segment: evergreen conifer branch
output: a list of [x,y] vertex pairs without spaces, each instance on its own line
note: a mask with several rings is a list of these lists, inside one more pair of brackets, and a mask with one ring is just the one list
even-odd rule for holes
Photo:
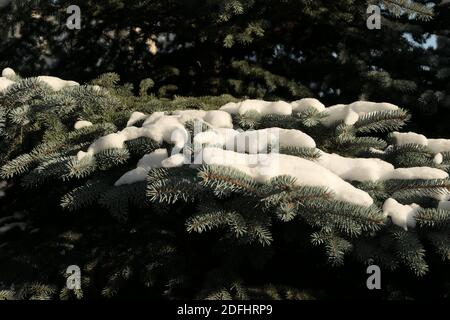
[[444,229],[450,227],[450,210],[436,209],[432,209],[422,209],[417,212],[415,219],[419,227],[423,228]]
[[390,12],[396,16],[399,16],[405,12],[410,16],[414,16],[421,20],[427,21],[432,19],[434,15],[433,9],[425,5],[409,0],[382,0],[381,2],[387,7]]
[[401,128],[410,117],[408,113],[404,110],[400,109],[400,110],[389,111],[375,112],[366,114],[360,117],[358,121],[353,125],[357,133],[380,132],[389,132],[397,130]]

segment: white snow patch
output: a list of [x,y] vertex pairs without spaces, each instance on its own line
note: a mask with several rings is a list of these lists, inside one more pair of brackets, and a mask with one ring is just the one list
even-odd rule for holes
[[305,98],[291,102],[292,110],[294,112],[303,112],[311,108],[315,109],[320,112],[325,111],[325,106],[318,100],[314,98]]
[[125,137],[119,133],[111,133],[96,140],[88,149],[88,150],[87,154],[92,155],[104,150],[111,149],[122,148],[124,147]]
[[360,115],[368,113],[383,111],[392,111],[397,110],[400,108],[399,107],[395,105],[390,103],[382,102],[379,103],[377,102],[361,101],[357,101],[348,105],[350,109],[354,111]]
[[300,100],[294,101],[290,104],[283,101],[270,102],[261,100],[249,99],[239,102],[231,102],[222,106],[220,110],[225,111],[231,114],[243,114],[250,111],[254,111],[264,115],[271,114],[290,115],[294,112],[303,112],[309,108],[313,108],[321,112],[327,113],[327,116],[320,121],[326,126],[330,126],[338,122],[343,121],[349,125],[353,124],[363,115],[374,112],[390,110],[399,110],[398,106],[388,103],[379,103],[363,101],[357,101],[348,105],[342,104],[335,105],[327,108],[318,100],[313,98],[306,98]]
[[414,203],[410,205],[403,205],[399,203],[393,198],[389,198],[384,202],[382,210],[385,215],[390,217],[395,225],[399,226],[406,230],[409,228],[414,228],[416,224],[415,217],[418,211],[421,207]]
[[148,171],[143,168],[139,167],[136,168],[127,172],[120,177],[114,184],[114,186],[118,186],[136,183],[137,182],[145,181],[148,173]]
[[224,111],[230,114],[238,114],[239,112],[240,103],[230,102],[221,107],[220,110]]
[[412,132],[400,133],[402,132],[393,132],[392,135],[394,138],[397,145],[415,144],[425,146],[427,146],[428,142],[427,143],[427,138],[423,135]]
[[[161,143],[161,142],[165,141],[169,143],[174,143],[176,148],[181,149],[187,140],[188,133],[183,124],[179,120],[181,116],[167,116],[163,115],[147,125],[140,127],[129,126],[116,133],[112,133],[97,139],[88,149],[87,154],[94,155],[103,150],[114,148],[124,148],[124,142],[130,140],[136,139],[140,137],[147,137],[153,140]],[[79,153],[79,159],[87,155],[85,153]]]
[[210,146],[225,147],[230,150],[235,150],[236,142],[236,136],[242,132],[233,129],[225,128],[215,128],[202,132],[196,134],[193,140],[195,145]]
[[16,75],[15,71],[11,68],[7,67],[2,70],[2,77],[14,77]]
[[345,124],[350,125],[355,124],[359,119],[359,114],[356,112],[352,110],[349,110],[345,116],[344,120],[343,118]]
[[142,126],[146,126],[153,123],[159,119],[160,118],[164,116],[165,116],[165,112],[154,112],[145,120]]
[[397,132],[392,133],[394,138],[397,145],[414,144],[425,146],[433,153],[436,154],[444,152],[450,152],[450,139],[428,139],[426,136],[412,132],[403,133]]
[[231,102],[226,104],[220,108],[221,111],[225,111],[231,114],[244,114],[251,111],[257,112],[263,115],[273,114],[284,115],[292,115],[292,107],[289,103],[282,101],[268,101],[252,99],[248,99],[243,101],[235,103]]
[[448,178],[448,174],[444,171],[436,168],[426,167],[399,168],[395,169],[393,165],[385,161],[375,158],[350,158],[341,156],[337,154],[329,154],[321,151],[321,157],[316,162],[346,180],[355,181],[381,181],[393,179],[403,180],[424,179],[444,179]]
[[203,120],[211,125],[211,126],[219,128],[233,128],[232,118],[231,118],[230,114],[224,111],[218,110],[207,111],[203,118]]
[[146,119],[148,116],[145,114],[141,112],[133,112],[130,117],[126,125],[128,127],[133,125],[137,122],[141,120]]
[[116,181],[114,185],[117,186],[128,184],[137,183],[135,182],[145,181],[149,170],[153,168],[158,168],[162,167],[162,162],[169,157],[166,149],[157,149],[151,153],[143,156],[139,161],[136,168],[127,172],[123,175]]
[[433,161],[434,163],[440,165],[438,164],[442,164],[443,160],[443,156],[442,153],[438,153],[434,156]]
[[430,149],[433,153],[450,152],[450,139],[428,139],[428,149]]
[[38,80],[44,82],[50,86],[54,91],[58,91],[64,88],[74,86],[79,86],[79,83],[74,81],[59,79],[61,78],[50,76],[37,76]]
[[361,116],[370,113],[384,111],[394,110],[398,110],[400,108],[398,106],[388,103],[381,103],[362,101],[357,101],[348,105],[342,104],[335,105],[328,107],[323,111],[328,114],[326,117],[321,120],[321,123],[326,126],[331,126],[336,123],[342,121],[347,125],[351,125],[357,122]]
[[437,179],[445,179],[449,177],[448,173],[442,170],[436,168],[426,167],[412,167],[408,168],[396,168],[390,177],[390,179],[409,180],[420,179],[418,180]]
[[299,130],[291,129],[284,129],[274,127],[276,128],[270,128],[258,130],[251,130],[237,134],[235,138],[237,151],[240,152],[259,153],[257,152],[268,150],[268,145],[283,147],[296,147],[315,148],[316,146],[315,141],[308,135]]
[[74,125],[74,129],[78,130],[83,128],[88,127],[93,125],[92,122],[88,121],[80,120],[81,121],[77,121]]
[[197,112],[200,110],[182,110],[173,115],[167,115],[163,112],[156,112],[150,115],[144,122],[142,127],[128,126],[122,130],[99,138],[88,148],[87,153],[83,152],[78,152],[78,159],[82,158],[88,154],[93,155],[103,150],[113,148],[124,148],[124,142],[142,137],[146,137],[160,143],[164,141],[168,143],[174,144],[175,149],[174,153],[178,153],[185,145],[188,142],[189,134],[184,125],[188,121],[194,119],[208,122],[210,125],[227,128],[233,128],[231,117],[228,113],[221,111],[217,111]]
[[307,134],[299,130],[293,129],[285,129],[274,127],[276,128],[263,129],[269,132],[279,138],[279,147],[289,147],[310,148],[315,148],[316,144],[313,138]]
[[0,92],[4,91],[10,86],[15,83],[15,82],[5,77],[0,77]]
[[316,186],[325,187],[335,193],[336,199],[364,206],[369,206],[373,204],[373,199],[365,192],[356,188],[327,169],[314,162],[294,156],[274,153],[266,154],[244,154],[217,148],[204,148],[202,154],[202,159],[204,164],[210,164],[223,165],[231,167],[241,171],[249,175],[259,182],[264,182],[274,177],[282,175],[288,175],[296,178],[296,184],[306,186]]
[[143,156],[139,161],[136,167],[140,167],[146,169],[144,170],[149,170],[152,168],[157,168],[161,166],[162,161],[168,158],[168,154],[166,149],[162,148],[156,150],[149,154]]
[[222,110],[214,110],[210,111],[198,110],[177,110],[172,113],[175,115],[180,115],[183,123],[192,120],[202,120],[209,124],[213,127],[222,128],[233,128],[232,118],[229,113]]
[[316,146],[315,141],[308,135],[299,130],[275,128],[269,128],[257,130],[252,130],[241,132],[231,129],[218,128],[199,133],[194,138],[194,143],[211,146],[219,146],[224,147],[228,150],[251,153],[267,153],[269,146],[271,146],[276,149],[279,147],[294,147],[315,148]]
[[350,158],[341,156],[337,154],[332,154],[321,152],[320,159],[316,160],[318,164],[328,169],[343,179],[353,181],[374,181],[386,179],[394,170],[394,166],[391,164],[382,160],[374,158]]
[[185,158],[183,155],[184,154],[176,154],[166,159],[161,162],[162,167],[167,168],[179,167],[186,163]]
[[176,110],[172,112],[173,115],[177,115],[181,116],[182,121],[185,122],[192,120],[199,119],[203,119],[205,116],[207,112],[203,110]]

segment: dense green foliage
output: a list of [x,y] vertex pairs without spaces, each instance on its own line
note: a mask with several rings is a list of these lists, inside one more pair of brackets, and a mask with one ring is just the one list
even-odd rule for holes
[[[437,0],[347,0],[325,1],[296,0],[246,1],[237,0],[139,1],[112,0],[104,1],[41,0],[29,1],[13,0],[11,5],[0,10],[0,25],[4,33],[0,50],[0,68],[10,66],[23,75],[49,74],[79,81],[87,81],[106,72],[118,72],[124,80],[136,83],[136,79],[151,78],[158,96],[194,96],[228,94],[238,97],[255,97],[291,99],[312,96],[320,97],[325,104],[348,103],[362,98],[373,101],[386,101],[404,106],[423,120],[414,124],[424,133],[431,136],[448,136],[445,119],[449,116],[448,77],[449,5]],[[65,23],[68,16],[64,9],[69,5],[78,3],[81,7],[82,25],[80,30],[67,30]],[[366,11],[369,4],[383,5],[381,30],[369,30],[365,25],[369,15]],[[422,46],[434,35],[438,37],[436,50]]]
[[[400,105],[403,110],[370,114],[351,126],[341,124],[327,129],[320,124],[321,114],[313,110],[293,116],[259,115],[250,113],[234,117],[234,123],[247,130],[271,127],[297,128],[313,136],[319,149],[347,156],[378,157],[398,167],[431,166],[450,172],[450,154],[445,153],[441,164],[434,164],[432,152],[419,145],[397,146],[391,142],[389,133],[402,127],[436,137],[449,137],[448,122],[450,114],[450,6],[435,0],[186,0],[82,0],[13,0],[0,10],[0,69],[11,67],[24,77],[0,95],[0,182],[6,180],[5,197],[0,197],[0,229],[15,223],[15,228],[0,231],[0,299],[144,298],[269,299],[359,298],[403,299],[408,298],[448,298],[450,293],[450,212],[436,209],[435,195],[450,190],[448,179],[373,182],[367,183],[350,182],[372,195],[376,205],[367,208],[334,200],[328,189],[297,187],[291,177],[280,177],[263,184],[229,168],[213,166],[151,170],[145,182],[115,187],[114,182],[144,155],[157,148],[170,146],[142,138],[127,142],[125,149],[107,150],[79,162],[75,155],[101,136],[123,129],[132,111],[150,112],[183,109],[216,109],[225,103],[249,97],[290,101],[304,97],[317,97],[327,105],[358,100],[385,101]],[[405,203],[417,202],[424,208],[418,212],[416,229],[402,230],[383,215],[380,207],[389,196]],[[44,73],[88,84],[55,92],[32,76]],[[373,263],[382,266],[382,291],[366,290],[366,266]],[[82,268],[82,291],[66,290],[66,267],[75,264]],[[67,5],[80,4],[83,24],[79,31],[66,29]],[[382,5],[381,30],[369,30],[366,26],[368,4]],[[284,148],[280,152],[308,159],[318,158],[317,149]],[[91,121],[94,126],[73,130],[76,120]],[[382,155],[369,148],[385,149],[389,144],[393,146]],[[436,35],[436,48],[424,46]]]
[[[235,99],[230,96],[193,98],[159,99],[151,95],[133,96],[131,86],[119,86],[117,75],[107,74],[92,82],[102,87],[85,86],[68,88],[55,92],[36,79],[22,79],[0,95],[4,122],[1,176],[8,181],[7,196],[1,199],[2,224],[25,223],[23,229],[15,228],[1,235],[0,268],[1,296],[5,298],[69,298],[74,297],[207,298],[218,299],[279,298],[296,299],[369,296],[388,298],[422,297],[425,293],[421,286],[432,284],[433,290],[426,290],[426,295],[441,298],[449,293],[448,265],[450,256],[449,222],[450,211],[435,209],[434,195],[449,191],[449,180],[412,180],[354,184],[375,198],[375,206],[364,207],[336,200],[327,189],[315,187],[298,187],[290,176],[282,176],[260,184],[244,174],[222,166],[183,167],[151,170],[146,181],[117,187],[113,184],[123,173],[134,167],[140,157],[161,146],[146,137],[126,142],[126,148],[105,150],[90,158],[76,159],[77,151],[86,149],[96,138],[123,128],[131,112],[137,110],[149,113],[157,110],[192,109],[213,109]],[[257,129],[274,126],[299,129],[314,136],[320,149],[352,156],[382,157],[398,166],[407,167],[428,165],[448,170],[450,157],[446,154],[442,165],[433,164],[431,152],[419,146],[397,147],[382,155],[369,153],[370,147],[385,148],[388,142],[371,134],[381,133],[385,139],[388,132],[401,128],[408,117],[404,110],[393,112],[378,112],[362,118],[352,126],[339,124],[329,129],[316,120],[322,116],[312,111],[287,117],[274,116],[256,117],[251,113],[234,120]],[[391,223],[379,208],[387,197],[421,204],[424,208],[417,214],[417,228],[406,231]],[[375,263],[382,266],[384,290],[373,295],[365,287],[365,265]],[[67,291],[64,277],[66,268],[74,263],[82,267],[83,282],[82,291]],[[281,152],[309,159],[317,158],[315,150],[290,148]],[[94,125],[74,131],[73,124],[80,119],[92,121]]]

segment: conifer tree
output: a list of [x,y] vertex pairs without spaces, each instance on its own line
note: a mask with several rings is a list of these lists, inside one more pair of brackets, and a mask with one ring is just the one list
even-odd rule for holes
[[[82,299],[119,297],[229,299],[304,299],[366,296],[364,269],[374,263],[381,267],[386,288],[379,293],[381,299],[447,297],[449,293],[450,145],[448,134],[449,8],[445,1],[376,0],[166,1],[37,1],[0,0],[0,68],[12,67],[19,72],[4,68],[0,82],[0,299]],[[282,174],[264,178],[249,167],[223,163],[221,155],[226,146],[219,139],[190,146],[163,138],[157,140],[149,119],[161,117],[190,118],[180,126],[193,137],[197,127],[217,137],[214,113],[202,113],[221,109],[220,124],[247,132],[280,132],[290,137],[278,148],[267,144],[271,156],[289,161]],[[70,290],[66,287],[66,267],[75,264],[82,268],[82,289]],[[81,6],[82,29],[69,31],[66,26],[68,4]],[[381,30],[369,30],[366,25],[368,5],[381,6]],[[199,165],[179,164],[188,160],[177,151],[195,155],[196,146],[211,156]],[[304,166],[323,172],[321,183],[302,174]],[[252,151],[224,150],[248,162]],[[56,78],[34,77],[41,73],[79,81],[82,85]],[[108,146],[106,136],[124,139]],[[436,49],[424,46],[437,35]],[[400,130],[421,132],[432,137],[411,133],[403,134]],[[155,165],[155,154],[164,161]],[[373,104],[367,100],[395,103]]]
[[[393,105],[362,102],[327,109],[316,100],[306,99],[290,103],[238,100],[230,96],[165,99],[156,98],[149,89],[140,97],[134,96],[131,85],[121,86],[117,75],[107,74],[85,86],[71,85],[58,91],[40,78],[10,77],[15,81],[0,96],[4,123],[1,176],[9,182],[2,200],[0,271],[1,297],[9,299],[25,299],[114,297],[129,292],[145,297],[225,299],[274,298],[299,299],[320,298],[324,288],[331,297],[334,291],[319,278],[334,269],[346,280],[336,277],[331,283],[357,288],[366,282],[348,273],[371,264],[380,265],[391,288],[384,293],[385,299],[397,294],[419,297],[423,294],[421,278],[432,277],[438,280],[433,291],[426,294],[441,297],[448,293],[449,227],[450,210],[445,199],[450,192],[448,143],[439,142],[398,132],[409,118],[406,111]],[[177,155],[166,159],[166,165],[147,169],[145,175],[133,175],[146,158],[162,150],[173,151],[174,146],[167,137],[160,142],[145,135],[126,139],[120,147],[108,147],[103,137],[121,137],[124,133],[146,128],[159,118],[178,119],[155,112],[214,110],[220,108],[222,124],[225,111],[235,108],[238,112],[232,116],[234,128],[262,130],[269,128],[289,129],[297,138],[286,139],[279,150],[281,159],[289,159],[288,173],[263,180],[234,166],[211,162],[198,166],[176,164]],[[65,287],[65,269],[75,261],[83,270],[82,289],[73,291]],[[307,176],[297,176],[305,164],[327,174],[305,185],[300,181]],[[244,103],[254,109],[247,112],[239,112]],[[215,141],[209,148],[210,152],[220,152]],[[281,108],[291,108],[292,114],[280,114]],[[208,121],[204,130],[210,129],[215,120]],[[149,80],[144,80],[140,88],[148,88]],[[340,165],[351,167],[351,171],[341,171]],[[192,124],[187,120],[184,127],[189,131]],[[326,185],[316,182],[331,178]]]

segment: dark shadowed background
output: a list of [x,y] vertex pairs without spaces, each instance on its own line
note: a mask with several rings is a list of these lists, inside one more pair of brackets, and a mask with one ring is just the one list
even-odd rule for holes
[[[448,1],[416,1],[407,12],[395,7],[395,3],[409,1],[301,0],[186,0],[182,1],[162,0],[127,1],[123,0],[83,1],[21,1],[1,0],[0,23],[1,30],[0,67],[11,67],[23,76],[47,74],[84,82],[106,72],[116,71],[124,81],[137,83],[144,78],[151,78],[155,84],[152,90],[155,95],[170,97],[176,95],[193,96],[229,93],[237,97],[292,100],[312,96],[318,98],[327,105],[351,102],[358,99],[392,102],[413,112],[413,119],[409,129],[418,131],[432,137],[450,137],[448,126],[450,103],[449,85],[450,73],[450,7]],[[380,4],[382,15],[381,30],[369,30],[366,25],[368,4]],[[69,30],[66,26],[67,6],[78,4],[81,10],[81,30]],[[421,3],[433,8],[434,16],[430,18]]]

